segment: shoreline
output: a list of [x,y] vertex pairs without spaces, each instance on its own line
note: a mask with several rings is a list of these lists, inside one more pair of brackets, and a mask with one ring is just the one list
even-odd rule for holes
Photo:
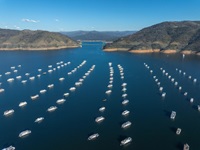
[[25,50],[30,51],[38,51],[53,50],[58,50],[72,48],[76,48],[81,47],[81,45],[79,46],[66,46],[54,47],[50,47],[36,48],[0,48],[0,51],[11,51],[20,50],[27,51]]
[[179,53],[187,55],[193,54],[194,55],[199,55],[200,57],[200,52],[196,51],[188,50],[184,50],[182,51],[169,49],[165,50],[156,49],[152,49],[136,50],[130,50],[126,48],[109,48],[111,49],[107,48],[109,49],[103,49],[103,51],[108,52],[122,51],[126,51],[132,53],[138,54],[153,53],[159,53],[170,54],[174,54]]

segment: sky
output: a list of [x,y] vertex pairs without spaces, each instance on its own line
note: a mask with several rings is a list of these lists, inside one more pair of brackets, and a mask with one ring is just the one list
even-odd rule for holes
[[104,31],[137,31],[145,27],[151,26],[151,25],[166,21],[200,20],[200,13],[199,9],[200,5],[200,0],[0,0],[0,28],[15,29],[21,30],[25,29],[36,30],[61,31],[91,30]]

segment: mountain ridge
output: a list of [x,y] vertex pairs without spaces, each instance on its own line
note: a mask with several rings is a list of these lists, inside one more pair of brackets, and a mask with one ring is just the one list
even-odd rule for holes
[[61,33],[70,37],[75,40],[95,40],[108,41],[112,41],[117,39],[121,37],[123,37],[134,33],[137,31],[98,31],[94,30],[90,31],[79,30],[77,31],[61,32]]

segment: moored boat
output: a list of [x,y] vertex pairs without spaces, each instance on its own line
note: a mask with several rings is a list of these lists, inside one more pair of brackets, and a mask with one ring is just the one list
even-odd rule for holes
[[20,102],[19,107],[23,107],[27,105],[27,102],[25,100],[24,102]]
[[181,128],[177,128],[176,133],[178,135],[180,135],[181,131],[182,131]]
[[129,115],[130,111],[126,110],[122,112],[122,115],[125,116]]
[[3,150],[15,150],[15,146],[14,148],[12,145],[6,148],[1,149]]
[[184,144],[183,150],[189,150],[190,146],[186,143],[187,144]]
[[19,135],[19,137],[24,137],[30,134],[31,132],[31,130],[24,130],[26,131],[22,131]]
[[126,122],[121,125],[122,128],[126,128],[130,127],[132,123],[129,121]]
[[98,117],[95,119],[95,122],[100,123],[98,122],[102,122],[105,118],[102,116]]
[[96,133],[91,135],[88,137],[88,140],[93,140],[99,137],[99,135],[100,134]]
[[123,146],[128,144],[131,143],[132,139],[131,137],[127,137],[129,138],[125,138],[125,139],[121,141],[120,146]]
[[58,104],[62,104],[67,100],[63,99],[59,99],[55,102]]
[[56,110],[58,108],[56,106],[52,106],[47,109],[48,112],[52,112]]
[[44,119],[44,117],[39,117],[33,122],[38,123],[39,123],[43,121]]
[[175,119],[176,115],[176,112],[174,111],[172,111],[170,117],[171,119]]
[[122,103],[124,105],[130,102],[128,101],[130,100],[123,100]]
[[8,116],[13,114],[14,112],[14,110],[12,109],[10,110],[8,110],[4,111],[4,116]]

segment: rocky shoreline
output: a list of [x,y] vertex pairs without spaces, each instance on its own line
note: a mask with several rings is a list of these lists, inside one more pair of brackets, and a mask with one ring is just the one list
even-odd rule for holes
[[200,52],[196,51],[188,50],[178,51],[180,50],[170,50],[172,49],[167,50],[153,49],[137,50],[129,50],[126,48],[106,48],[108,49],[104,49],[103,51],[108,52],[123,51],[126,51],[127,53],[127,51],[131,53],[139,54],[152,53],[157,53],[172,54],[179,53],[187,55],[191,54],[195,55],[195,54],[200,56]]
[[35,51],[39,51],[42,50],[40,51],[51,50],[58,50],[72,48],[77,48],[81,46],[60,46],[58,47],[48,47],[34,48],[26,47],[28,48],[0,48],[0,51],[8,51],[23,50]]

